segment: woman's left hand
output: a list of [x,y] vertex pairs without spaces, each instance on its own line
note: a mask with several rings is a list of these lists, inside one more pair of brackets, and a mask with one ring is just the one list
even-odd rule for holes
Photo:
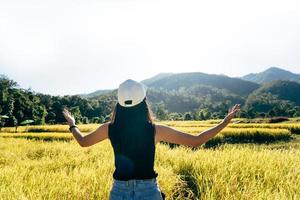
[[229,110],[227,115],[224,119],[224,121],[225,121],[229,123],[231,120],[231,119],[235,117],[236,113],[240,111],[240,104],[237,104],[230,109]]
[[64,107],[63,114],[69,125],[70,126],[75,125],[75,119],[73,115],[70,113],[72,112],[70,112],[65,108]]

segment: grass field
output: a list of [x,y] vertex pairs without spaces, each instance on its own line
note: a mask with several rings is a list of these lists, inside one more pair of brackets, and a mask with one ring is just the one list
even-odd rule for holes
[[[167,194],[167,199],[286,199],[300,199],[300,136],[292,132],[290,126],[299,127],[298,123],[280,124],[257,124],[252,127],[247,124],[233,124],[210,142],[210,145],[204,145],[197,149],[193,149],[181,146],[170,147],[166,144],[158,144],[156,148],[156,155],[155,168],[159,175],[158,180],[162,191]],[[114,169],[113,160],[113,152],[108,140],[87,148],[82,148],[72,139],[72,135],[66,131],[68,127],[61,125],[38,126],[19,127],[16,134],[13,128],[2,129],[0,136],[0,199],[107,199],[112,181],[112,174]],[[197,122],[162,122],[184,131],[194,134],[210,126],[197,126]],[[83,125],[79,128],[85,132],[91,131],[99,125]],[[198,122],[198,124],[205,124],[205,122]]]

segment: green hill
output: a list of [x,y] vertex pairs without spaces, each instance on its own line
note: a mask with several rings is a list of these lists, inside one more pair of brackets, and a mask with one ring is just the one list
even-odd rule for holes
[[198,85],[204,85],[213,87],[219,89],[226,90],[233,93],[237,95],[246,96],[256,89],[259,88],[259,84],[254,83],[236,78],[233,78],[221,75],[207,74],[199,72],[191,72],[193,73],[188,73],[168,74],[167,76],[158,78],[157,80],[157,76],[146,80],[144,82],[148,87],[157,89],[168,90],[166,91],[175,90],[179,90],[180,88],[184,88],[188,89],[191,87]]
[[165,78],[169,76],[173,75],[173,73],[160,73],[148,79],[143,80],[142,83],[144,83],[146,85],[150,85],[161,79]]
[[265,83],[270,82],[276,80],[286,80],[300,82],[300,74],[296,74],[286,70],[279,68],[276,67],[272,67],[260,73],[253,73],[243,76],[242,79],[245,80],[250,81],[261,84],[261,83]]
[[88,98],[91,97],[99,96],[105,94],[106,94],[112,91],[113,90],[106,89],[108,90],[98,90],[94,92],[86,94],[78,94],[79,96]]
[[295,82],[291,81],[284,81],[278,80],[280,81],[274,81],[267,83],[263,85],[249,96],[246,102],[246,109],[254,111],[258,113],[261,112],[265,113],[269,113],[269,115],[274,115],[279,116],[277,115],[290,116],[292,112],[294,114],[300,111],[300,83]]
[[[232,78],[221,75],[213,75],[197,72],[193,73],[181,73],[175,74],[169,73],[159,74],[142,82],[148,86],[147,96],[153,111],[158,119],[179,120],[185,119],[188,120],[193,119],[198,120],[222,118],[227,114],[228,108],[238,103],[242,105],[241,117],[267,117],[282,116],[295,117],[300,116],[300,83],[289,81],[275,81],[261,85],[236,78]],[[34,124],[53,123],[63,123],[65,120],[62,114],[62,109],[67,106],[76,118],[78,122],[87,123],[101,123],[110,119],[110,115],[117,100],[117,89],[109,90],[102,90],[86,95],[76,95],[54,96],[37,93],[31,90],[26,90],[19,88],[17,83],[4,76],[0,76],[0,115],[5,115],[9,117],[8,119],[1,119],[1,126],[13,126],[29,119],[34,120]]]
[[291,81],[275,81],[270,83],[269,83],[262,86],[258,91],[261,92],[267,92],[272,93],[272,94],[277,96],[279,99],[291,101],[292,102],[299,106],[300,106],[300,83],[295,82]]
[[[293,116],[298,113],[299,97],[299,83],[290,81],[275,81],[262,85],[243,80],[236,78],[232,78],[221,75],[213,75],[197,72],[193,73],[183,73],[173,74],[171,73],[159,74],[151,78],[142,81],[148,88],[147,95],[155,114],[158,110],[162,110],[167,113],[179,113],[182,115],[185,113],[192,113],[196,119],[217,118],[223,117],[226,113],[228,108],[237,103],[244,105],[242,115],[244,117],[278,116],[276,115]],[[99,96],[105,98],[116,99],[116,90],[112,93],[107,93],[104,95]],[[97,99],[97,96],[92,99]]]

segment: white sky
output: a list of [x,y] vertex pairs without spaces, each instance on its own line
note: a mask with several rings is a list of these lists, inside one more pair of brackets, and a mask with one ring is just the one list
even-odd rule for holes
[[295,0],[253,0],[249,1],[237,0],[181,0],[151,0],[147,1],[139,0],[90,0],[86,1],[82,0],[0,0],[0,74],[4,74],[19,83],[20,87],[25,88],[31,87],[34,91],[56,95],[87,93],[100,89],[117,88],[119,83],[128,78],[134,79],[139,81],[162,72],[187,72],[198,71],[207,73],[224,74],[231,76],[241,76],[251,72],[260,72],[271,66],[281,67],[296,73],[300,73],[300,3]]

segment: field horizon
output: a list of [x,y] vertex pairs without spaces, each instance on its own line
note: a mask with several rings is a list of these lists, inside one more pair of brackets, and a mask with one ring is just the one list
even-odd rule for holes
[[[195,200],[232,199],[249,199],[253,200],[270,199],[300,199],[300,172],[298,166],[300,162],[300,139],[299,135],[300,126],[296,119],[290,119],[290,122],[272,123],[233,123],[206,144],[198,148],[194,148],[178,145],[167,144],[162,142],[156,145],[155,169],[158,173],[158,182],[162,191],[166,194],[168,200],[191,199]],[[14,127],[2,129],[0,133],[0,179],[2,183],[0,190],[0,199],[107,199],[112,183],[112,175],[114,168],[113,151],[109,139],[90,147],[84,148],[80,147],[68,131],[68,125],[52,125],[34,126],[20,126],[17,133]],[[190,134],[196,134],[216,124],[219,120],[210,120],[206,121],[164,121],[158,122],[186,132]],[[86,135],[100,124],[83,124],[78,126]]]

